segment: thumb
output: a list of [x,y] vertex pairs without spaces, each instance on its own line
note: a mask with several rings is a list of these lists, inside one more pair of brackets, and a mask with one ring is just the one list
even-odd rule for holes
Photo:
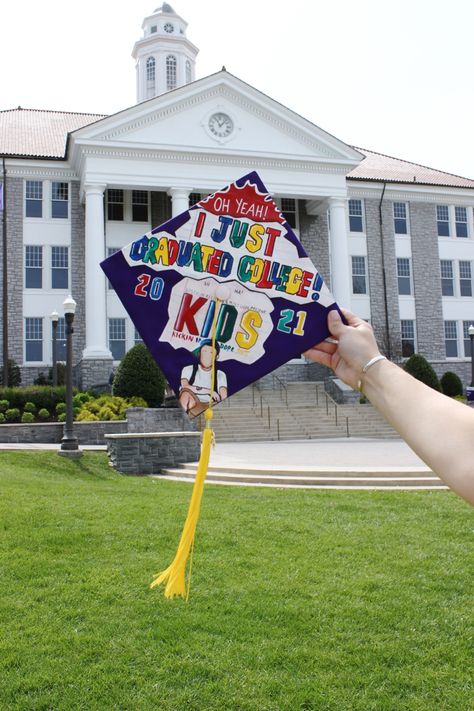
[[338,311],[333,309],[329,312],[328,317],[328,326],[330,333],[334,336],[338,338],[342,333],[345,327]]

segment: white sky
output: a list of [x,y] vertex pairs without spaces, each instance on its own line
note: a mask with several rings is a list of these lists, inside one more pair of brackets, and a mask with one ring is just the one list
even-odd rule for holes
[[[170,0],[173,7],[188,23],[187,37],[201,49],[197,61],[197,79],[225,67],[229,71],[347,143],[469,177],[474,178],[473,132],[474,94],[473,48],[474,0],[258,0]],[[141,21],[161,4],[163,0],[18,0],[4,4],[0,29],[0,109],[23,107],[109,114],[135,104],[135,70],[131,52],[135,41],[142,36]]]

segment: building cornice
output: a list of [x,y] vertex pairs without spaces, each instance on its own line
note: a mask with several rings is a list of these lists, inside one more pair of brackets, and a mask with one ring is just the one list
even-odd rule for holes
[[[384,199],[388,199],[403,202],[411,202],[440,203],[440,201],[447,201],[451,204],[474,206],[474,190],[458,187],[395,184],[387,181]],[[363,199],[380,199],[384,184],[383,182],[369,183],[352,182],[350,178],[347,178],[347,186],[349,197]]]
[[78,174],[71,168],[66,165],[61,167],[56,164],[48,165],[43,162],[39,164],[23,161],[21,163],[15,164],[7,164],[7,175],[10,177],[18,177],[25,178],[36,177],[44,179],[71,180],[79,180]]

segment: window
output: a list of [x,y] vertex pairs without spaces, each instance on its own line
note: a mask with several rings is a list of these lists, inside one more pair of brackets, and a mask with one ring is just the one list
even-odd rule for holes
[[132,220],[139,222],[148,222],[148,195],[147,191],[133,190],[132,193]]
[[450,260],[441,260],[440,264],[441,270],[441,280],[442,296],[454,296],[453,264],[454,263]]
[[447,205],[436,205],[437,213],[437,220],[438,236],[450,236],[449,213],[449,209]]
[[397,258],[398,291],[399,295],[409,295],[412,293],[411,284],[411,279],[410,258]]
[[177,62],[176,57],[172,55],[168,55],[166,59],[166,82],[167,90],[171,90],[176,88],[177,78]]
[[349,199],[349,226],[350,232],[363,232],[362,202],[361,200]]
[[459,274],[460,292],[460,296],[472,296],[472,286],[471,265],[471,261],[464,261],[460,260],[459,263]]
[[415,328],[413,320],[401,320],[401,331],[402,353],[402,357],[409,357],[415,353]]
[[[56,336],[56,361],[66,361],[66,323],[64,317],[59,317],[57,325]],[[51,353],[53,353],[53,325],[51,322]]]
[[153,34],[157,32],[157,25],[152,25],[150,29],[150,33]]
[[192,82],[192,75],[191,62],[188,60],[186,60],[185,67],[185,79],[187,84]]
[[37,246],[27,245],[25,248],[25,288],[42,288],[43,247],[41,246]]
[[155,58],[153,57],[149,57],[146,62],[146,77],[148,82],[153,82],[154,84],[155,78],[155,69],[156,65]]
[[51,249],[51,287],[54,289],[67,289],[69,284],[68,274],[69,268],[69,248],[61,246],[53,246]]
[[367,294],[366,265],[366,260],[364,256],[352,256],[352,288],[353,294]]
[[199,193],[193,192],[189,194],[189,205],[190,207],[201,201],[201,194]]
[[465,357],[471,357],[471,349],[469,331],[469,327],[474,323],[471,321],[463,321],[463,332],[464,354]]
[[52,190],[51,213],[52,218],[68,218],[68,182],[52,182]]
[[297,203],[295,199],[291,198],[281,198],[281,211],[284,217],[290,226],[290,227],[295,228],[297,227]]
[[143,341],[137,329],[135,327],[134,332],[134,344],[143,343]]
[[26,217],[42,217],[43,184],[42,181],[32,181],[26,180],[26,198],[25,213]]
[[459,207],[455,206],[455,227],[456,237],[464,238],[468,236],[467,213],[467,209],[464,207]]
[[445,343],[446,357],[458,357],[457,330],[457,325],[456,321],[449,320],[444,322],[445,336]]
[[126,339],[125,334],[125,318],[109,318],[109,346],[114,360],[119,360],[124,356]]
[[107,204],[108,202],[107,210],[108,220],[122,221],[124,218],[124,191],[120,189],[109,189],[107,192]]
[[28,362],[41,362],[43,359],[43,318],[25,318],[25,360]]
[[[120,248],[116,247],[108,247],[107,250],[107,256],[109,257],[116,253],[116,252],[120,251]],[[113,287],[109,279],[107,279],[107,288],[111,290]]]
[[394,202],[393,204],[394,230],[395,234],[408,234],[407,214],[406,203]]

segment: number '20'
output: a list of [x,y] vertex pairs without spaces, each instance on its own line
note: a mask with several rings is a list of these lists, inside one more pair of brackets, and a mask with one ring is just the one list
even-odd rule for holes
[[148,297],[153,300],[159,300],[162,295],[164,287],[164,282],[162,278],[158,277],[153,278],[148,274],[145,273],[138,276],[138,282],[133,293],[137,296],[144,297]]

